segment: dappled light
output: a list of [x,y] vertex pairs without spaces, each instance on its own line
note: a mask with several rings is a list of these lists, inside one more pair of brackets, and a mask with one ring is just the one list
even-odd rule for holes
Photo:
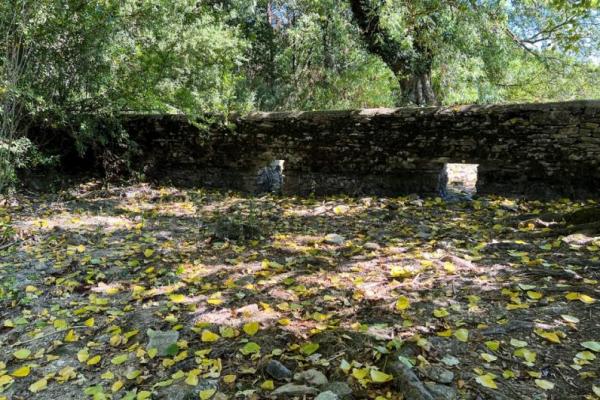
[[[536,380],[553,383],[555,393],[587,392],[581,374],[593,375],[596,322],[599,237],[581,234],[549,238],[538,236],[549,228],[536,224],[535,216],[550,212],[575,210],[590,204],[563,200],[545,203],[490,197],[451,199],[410,197],[297,199],[267,195],[255,197],[198,190],[185,191],[142,185],[104,189],[79,186],[51,198],[20,196],[10,209],[19,244],[0,253],[1,301],[0,359],[8,373],[0,376],[0,389],[14,399],[39,382],[47,399],[67,395],[77,398],[80,388],[64,384],[84,376],[89,380],[82,389],[99,393],[119,393],[132,388],[164,397],[171,390],[194,391],[197,376],[212,394],[265,397],[288,380],[262,369],[267,356],[296,372],[318,369],[330,383],[345,386],[358,398],[388,398],[389,381],[398,357],[415,366],[429,386],[461,398],[489,398],[492,384],[528,399],[546,393]],[[451,377],[457,386],[429,375],[435,370]],[[35,364],[57,373],[42,376]]]

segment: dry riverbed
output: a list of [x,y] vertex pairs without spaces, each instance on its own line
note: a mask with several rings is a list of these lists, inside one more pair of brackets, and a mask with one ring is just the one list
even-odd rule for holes
[[533,235],[548,228],[531,220],[518,221],[520,215],[579,209],[594,202],[539,202],[490,197],[449,201],[413,197],[300,199],[267,196],[258,198],[198,190],[187,191],[138,185],[105,189],[92,183],[53,195],[20,195],[6,201],[0,212],[4,227],[12,226],[0,247],[0,399],[187,399],[271,398],[326,399],[527,399],[599,399],[600,303],[600,238],[581,234],[545,238]]

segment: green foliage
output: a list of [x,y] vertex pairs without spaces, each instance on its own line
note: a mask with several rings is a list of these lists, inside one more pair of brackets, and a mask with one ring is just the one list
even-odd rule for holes
[[[31,120],[43,120],[60,127],[72,137],[79,152],[100,154],[107,170],[127,169],[127,161],[136,150],[117,122],[122,112],[182,113],[195,118],[208,113],[225,115],[233,110],[330,109],[392,106],[405,101],[403,81],[415,74],[427,74],[436,97],[442,104],[556,100],[598,98],[599,20],[598,0],[491,1],[487,2],[426,0],[360,1],[380,23],[379,46],[393,53],[387,59],[367,45],[348,1],[324,0],[279,0],[233,1],[159,0],[85,1],[77,0],[6,0],[0,4],[0,116],[0,191],[15,183],[15,169],[46,161],[24,137]],[[403,65],[390,66],[390,59]]]

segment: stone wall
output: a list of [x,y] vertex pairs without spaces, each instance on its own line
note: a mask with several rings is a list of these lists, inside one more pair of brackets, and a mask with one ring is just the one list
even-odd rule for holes
[[595,196],[600,194],[600,101],[562,103],[424,108],[372,109],[348,111],[288,112],[256,113],[243,117],[231,117],[229,129],[219,126],[202,130],[178,116],[127,116],[124,124],[143,151],[138,165],[151,178],[187,186],[199,185],[249,191],[254,189],[256,173],[260,167],[275,159],[285,160],[284,192],[290,194],[330,194],[334,193],[395,195],[410,193],[433,194],[438,192],[441,170],[446,162],[479,164],[478,192],[543,197],[550,195]]

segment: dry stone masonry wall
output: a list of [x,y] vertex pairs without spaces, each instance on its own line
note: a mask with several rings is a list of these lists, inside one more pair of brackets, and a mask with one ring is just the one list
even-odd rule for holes
[[434,194],[439,192],[443,167],[447,163],[464,163],[479,164],[477,192],[540,197],[554,195],[577,196],[596,196],[600,194],[600,100],[562,103],[423,108],[373,109],[346,111],[286,112],[256,113],[243,117],[231,117],[229,128],[218,126],[203,130],[177,116],[128,116],[124,124],[143,150],[140,166],[149,177],[182,185],[198,185],[248,191],[254,191],[257,171],[271,160],[278,159],[285,160],[285,178],[282,191],[287,194],[363,194],[396,195],[411,193]]

